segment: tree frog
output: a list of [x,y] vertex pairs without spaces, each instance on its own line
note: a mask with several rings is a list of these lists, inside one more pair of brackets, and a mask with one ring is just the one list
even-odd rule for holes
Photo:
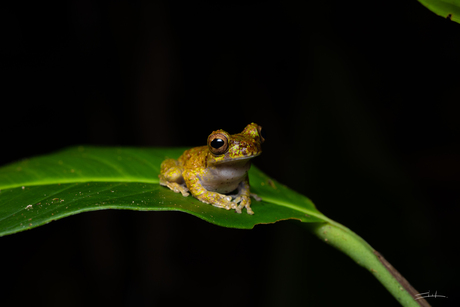
[[167,159],[162,162],[159,178],[161,186],[165,186],[177,193],[187,197],[190,193],[201,202],[229,210],[234,209],[240,214],[245,207],[248,214],[255,214],[251,208],[251,196],[257,200],[262,200],[256,195],[250,193],[250,187],[247,172],[251,165],[251,159],[261,154],[261,144],[265,141],[262,131],[262,127],[252,122],[240,133],[232,135],[223,130],[213,131],[208,137],[206,146],[196,147],[185,151],[178,159]]

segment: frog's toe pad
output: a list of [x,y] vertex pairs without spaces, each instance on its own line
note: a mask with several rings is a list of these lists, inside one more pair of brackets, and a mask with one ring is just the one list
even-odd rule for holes
[[250,193],[250,196],[256,200],[257,201],[262,201],[262,198],[257,195],[258,194]]
[[254,213],[251,208],[250,205],[251,205],[251,201],[249,196],[241,195],[242,196],[238,196],[233,202],[236,204],[240,203],[239,204],[237,207],[238,208],[235,208],[237,213],[241,213],[242,211],[242,209],[246,208],[248,214],[252,215]]

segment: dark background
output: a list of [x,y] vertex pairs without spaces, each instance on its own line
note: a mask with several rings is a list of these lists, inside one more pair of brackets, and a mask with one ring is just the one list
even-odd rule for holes
[[[310,197],[324,214],[354,230],[387,258],[419,292],[435,291],[450,298],[428,299],[433,306],[458,305],[458,255],[453,251],[458,242],[456,223],[459,215],[460,153],[459,137],[460,25],[433,14],[416,1],[283,1],[182,3],[174,1],[72,1],[20,3],[1,8],[1,141],[0,165],[78,144],[118,146],[203,146],[210,132],[221,128],[236,134],[252,121],[263,126],[267,137],[263,153],[254,163],[273,178]],[[220,228],[183,213],[110,211],[79,214],[33,230],[0,238],[2,272],[1,305],[80,306],[84,305],[125,306],[162,306],[181,303],[220,306],[398,306],[397,302],[371,275],[342,254],[316,239],[293,221],[257,226],[251,231]]]

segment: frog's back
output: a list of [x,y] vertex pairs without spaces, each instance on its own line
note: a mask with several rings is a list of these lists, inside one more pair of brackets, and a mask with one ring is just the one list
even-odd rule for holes
[[208,150],[207,146],[201,146],[199,147],[195,147],[185,151],[184,152],[179,158],[178,160],[181,165],[186,169],[192,169],[205,168],[206,166],[206,155],[207,157]]

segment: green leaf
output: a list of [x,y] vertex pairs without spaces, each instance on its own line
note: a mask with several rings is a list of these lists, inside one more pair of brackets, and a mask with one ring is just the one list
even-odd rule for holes
[[442,17],[447,18],[460,24],[460,0],[419,0],[423,5],[436,14]]
[[202,203],[191,196],[185,197],[159,185],[158,176],[161,162],[166,158],[178,158],[185,149],[157,148],[116,148],[84,147],[80,146],[52,154],[34,158],[11,164],[0,168],[0,236],[10,234],[40,226],[55,220],[82,212],[109,209],[123,209],[145,211],[180,211],[188,213],[220,226],[251,229],[258,224],[274,223],[281,220],[296,219],[306,223],[312,232],[322,240],[342,251],[373,274],[403,306],[419,306],[420,300],[414,300],[417,292],[364,240],[342,225],[331,220],[318,211],[310,200],[270,178],[253,166],[249,172],[251,191],[262,197],[262,202],[253,201],[251,206],[255,214],[251,216],[244,211],[241,215],[232,210],[219,209],[207,204]]
[[252,217],[245,212],[239,214],[232,210],[228,211],[205,204],[190,196],[185,197],[159,185],[158,176],[161,162],[167,157],[177,159],[185,149],[149,148],[119,148],[85,147],[80,146],[49,155],[29,159],[0,168],[0,236],[14,233],[36,227],[64,217],[83,212],[106,209],[122,209],[146,211],[150,210],[159,211],[165,210],[187,212],[219,226],[250,229],[259,224],[264,224],[289,219],[296,219],[306,222],[318,222],[329,220],[318,211],[310,200],[268,177],[253,166],[249,173],[252,191],[262,197],[262,202],[253,201],[252,207],[255,213]]

